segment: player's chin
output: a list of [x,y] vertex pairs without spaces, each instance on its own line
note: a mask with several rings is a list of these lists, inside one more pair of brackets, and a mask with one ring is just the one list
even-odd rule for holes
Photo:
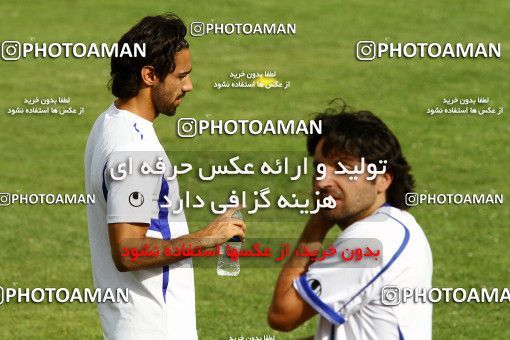
[[174,111],[172,112],[161,112],[163,115],[168,116],[173,116],[177,113]]
[[333,197],[335,201],[335,208],[329,209],[329,210],[333,211],[337,210],[338,211],[343,206],[343,202],[344,202],[341,198],[335,197],[333,195]]
[[167,116],[174,116],[176,113],[176,107],[173,107],[162,111],[161,113]]
[[338,207],[336,208],[331,209],[327,208],[324,208],[322,211],[324,217],[331,221],[336,221],[342,216],[342,212]]

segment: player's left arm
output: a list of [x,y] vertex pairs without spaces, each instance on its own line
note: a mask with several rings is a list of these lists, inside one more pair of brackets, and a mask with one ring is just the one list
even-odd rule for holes
[[[272,301],[268,313],[268,323],[274,329],[281,331],[291,331],[315,315],[318,312],[308,304],[298,293],[293,286],[293,281],[305,273],[311,262],[309,257],[297,257],[293,251],[292,255],[285,264],[277,280]],[[319,250],[327,233],[331,229],[332,224],[323,219],[319,213],[310,218],[298,242],[296,249],[299,249],[303,245],[313,252],[315,250]]]

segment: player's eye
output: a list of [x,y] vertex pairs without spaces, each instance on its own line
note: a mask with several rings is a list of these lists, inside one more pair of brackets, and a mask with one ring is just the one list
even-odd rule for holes
[[321,163],[314,161],[313,164],[313,168],[316,173],[317,173],[319,164]]
[[[342,167],[337,163],[335,167],[335,171],[337,171],[342,170]],[[347,169],[349,169],[349,167],[344,164],[344,168]]]
[[[353,170],[354,168],[354,167],[345,163],[342,163],[345,169],[349,170]],[[339,171],[343,170],[341,166],[340,166],[337,161],[335,168],[335,171]]]

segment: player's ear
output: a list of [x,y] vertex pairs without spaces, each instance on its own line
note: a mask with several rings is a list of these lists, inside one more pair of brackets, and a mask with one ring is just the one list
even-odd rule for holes
[[157,75],[156,75],[154,67],[149,65],[147,65],[141,68],[141,76],[142,82],[146,85],[151,87],[155,84],[158,79]]
[[386,172],[386,173],[377,176],[376,180],[377,192],[378,194],[387,191],[391,184],[393,180],[393,175],[390,173]]

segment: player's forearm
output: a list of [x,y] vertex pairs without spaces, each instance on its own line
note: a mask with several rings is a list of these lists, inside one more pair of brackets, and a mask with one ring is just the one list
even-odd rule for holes
[[[307,223],[296,245],[295,250],[308,249],[310,252],[319,251],[328,232],[331,228],[331,224],[320,218],[320,216],[312,216]],[[310,257],[296,256],[296,251],[293,251],[289,259],[284,265],[280,277],[285,282],[281,282],[283,287],[290,287],[294,279],[298,277],[306,271],[306,269],[311,262]]]
[[[292,287],[293,281],[305,272],[312,260],[308,257],[296,256],[294,251],[289,259],[284,265],[278,279],[276,284],[272,303],[269,310],[268,318],[271,326],[276,329],[285,330],[290,330],[297,326],[298,323],[303,320],[301,311],[305,308],[298,298],[297,292]],[[330,228],[330,225],[325,225],[316,218],[311,218],[304,229],[295,249],[299,250],[305,247],[310,251],[320,250],[324,239]],[[291,319],[300,320],[295,322]]]
[[191,256],[186,255],[187,251],[194,251],[208,247],[210,247],[210,243],[197,232],[169,240],[165,240],[147,237],[130,239],[126,239],[121,242],[118,247],[119,251],[118,254],[112,254],[117,269],[122,272],[148,268],[160,267],[180,261]]
[[[283,294],[291,288],[293,280],[297,278],[304,273],[311,262],[310,257],[296,256],[295,251],[293,251],[288,261],[284,264],[275,288],[275,298],[276,298]],[[311,252],[318,250],[322,247],[322,243],[329,229],[327,229],[317,225],[313,219],[310,219],[302,233],[296,246],[295,250],[303,249],[303,246]]]

